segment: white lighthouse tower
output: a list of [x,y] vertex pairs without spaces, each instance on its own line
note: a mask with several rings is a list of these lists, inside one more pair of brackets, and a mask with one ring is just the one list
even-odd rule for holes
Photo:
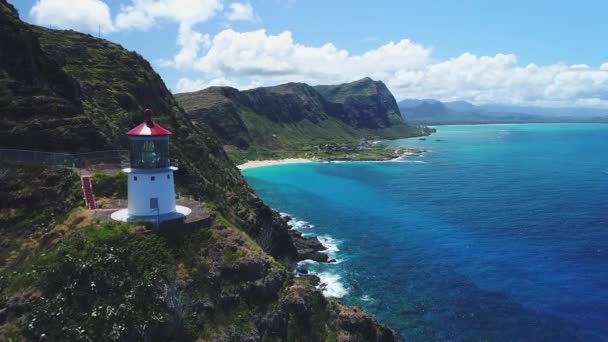
[[153,122],[151,109],[144,110],[145,121],[128,132],[130,160],[130,167],[121,170],[128,174],[128,208],[114,212],[111,216],[113,220],[133,222],[139,221],[156,222],[178,219],[191,213],[190,209],[176,204],[173,174],[178,167],[171,165],[169,154],[169,143],[171,132]]

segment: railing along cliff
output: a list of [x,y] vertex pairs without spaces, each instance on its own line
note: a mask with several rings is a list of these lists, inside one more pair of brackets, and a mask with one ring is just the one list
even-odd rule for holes
[[4,149],[0,148],[0,161],[15,162],[38,165],[69,168],[84,168],[94,166],[97,168],[106,166],[110,167],[116,165],[120,166],[121,162],[127,159],[128,154],[128,150],[109,150],[77,153],[61,152],[51,152],[20,149]]

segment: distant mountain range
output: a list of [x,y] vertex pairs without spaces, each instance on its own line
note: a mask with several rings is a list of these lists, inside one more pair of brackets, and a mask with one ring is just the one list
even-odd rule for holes
[[471,124],[494,123],[522,123],[545,122],[608,122],[608,110],[593,108],[556,108],[491,104],[477,106],[471,103],[464,101],[443,102],[435,99],[407,99],[399,102],[399,107],[405,122],[424,124]]

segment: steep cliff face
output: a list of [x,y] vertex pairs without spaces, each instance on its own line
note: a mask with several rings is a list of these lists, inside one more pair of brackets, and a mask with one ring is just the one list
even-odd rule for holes
[[[172,156],[181,160],[176,181],[181,190],[206,201],[215,216],[212,226],[154,234],[140,226],[99,223],[92,212],[78,207],[81,195],[77,174],[70,170],[2,163],[0,174],[0,336],[9,340],[269,340],[328,339],[369,337],[373,340],[394,339],[394,334],[366,315],[356,317],[347,313],[352,309],[327,300],[309,283],[291,275],[289,264],[298,256],[287,225],[279,216],[256,197],[224,152],[221,144],[205,123],[192,123],[178,105],[159,77],[142,57],[110,42],[72,31],[53,31],[25,24],[19,20],[16,11],[4,0],[0,0],[0,147],[66,151],[71,152],[126,148],[126,130],[142,121],[142,110],[147,107],[154,108],[157,122],[173,131]],[[264,103],[262,97],[252,102]]]
[[272,121],[289,123],[307,120],[313,123],[328,119],[327,104],[325,100],[314,88],[302,83],[288,83],[286,84],[265,88],[258,88],[242,92],[243,105],[250,108],[254,112],[262,114]]
[[318,86],[314,87],[301,83],[289,83],[271,87],[265,87],[242,91],[227,87],[214,87],[191,93],[176,94],[176,99],[193,119],[206,123],[214,130],[225,145],[234,145],[241,149],[256,148],[279,149],[289,149],[300,148],[304,145],[330,141],[353,141],[362,137],[387,138],[396,138],[424,134],[421,128],[407,125],[402,121],[396,101],[386,86],[382,83],[366,78],[355,82],[339,85]]
[[247,127],[239,115],[239,110],[240,93],[237,89],[226,87],[211,87],[205,90],[205,96],[201,99],[196,96],[189,96],[185,94],[180,99],[180,105],[185,108],[190,108],[189,114],[193,117],[207,118],[203,121],[211,128],[224,144],[234,145],[244,149],[248,148],[251,140]]
[[[58,63],[45,55],[40,46],[37,35],[27,26],[22,24],[13,8],[5,3],[0,7],[0,86],[0,107],[2,115],[0,122],[0,145],[14,147],[29,147],[47,144],[58,149],[66,148],[71,145],[86,146],[97,143],[102,139],[95,131],[92,124],[81,115],[80,89],[74,80],[63,71]],[[81,136],[81,140],[66,138],[62,133],[69,129],[76,129],[88,133]]]
[[380,81],[374,81],[369,77],[350,83],[338,85],[324,85],[316,86],[315,89],[331,103],[335,105],[336,111],[335,115],[353,127],[358,128],[382,128],[400,124],[402,121],[397,102],[384,83]]

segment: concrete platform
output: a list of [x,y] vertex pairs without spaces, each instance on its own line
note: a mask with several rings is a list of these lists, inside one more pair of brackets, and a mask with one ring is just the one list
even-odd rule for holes
[[192,224],[204,222],[209,223],[211,216],[204,202],[200,202],[192,200],[185,198],[181,198],[176,200],[177,204],[190,208],[193,211],[185,219],[184,223],[188,224]]
[[160,216],[155,215],[147,216],[129,216],[127,208],[121,209],[114,212],[110,215],[113,220],[124,222],[140,222],[155,223],[158,221],[162,222],[169,221],[184,219],[193,212],[191,209],[187,207],[179,205],[176,205],[176,211],[172,213],[160,215]]

